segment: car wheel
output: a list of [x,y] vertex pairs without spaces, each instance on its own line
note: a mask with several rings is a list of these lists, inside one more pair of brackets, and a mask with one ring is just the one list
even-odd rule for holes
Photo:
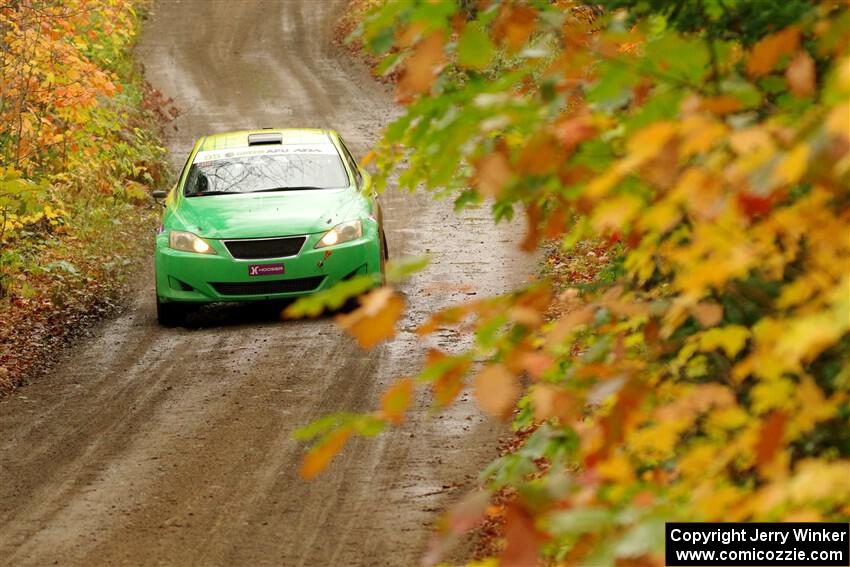
[[167,327],[175,327],[184,323],[187,312],[187,308],[183,305],[179,303],[167,302],[163,302],[157,297],[156,301],[157,313],[157,319],[160,325]]
[[381,248],[380,271],[381,285],[386,285],[386,262],[389,258],[387,241],[385,233],[383,229],[381,229]]
[[381,232],[382,252],[384,260],[389,260],[389,255],[388,246],[386,236],[382,227]]

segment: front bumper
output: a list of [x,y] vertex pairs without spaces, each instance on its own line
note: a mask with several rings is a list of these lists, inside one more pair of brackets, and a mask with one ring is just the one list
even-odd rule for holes
[[[245,260],[233,258],[220,240],[206,239],[218,254],[197,254],[168,248],[167,233],[158,235],[155,259],[157,297],[164,302],[193,302],[198,303],[263,300],[302,296],[329,288],[342,280],[356,275],[380,273],[380,244],[376,231],[370,231],[360,239],[326,248],[313,248],[322,234],[309,235],[298,256],[277,259]],[[248,275],[252,265],[283,264],[284,273],[272,275]]]

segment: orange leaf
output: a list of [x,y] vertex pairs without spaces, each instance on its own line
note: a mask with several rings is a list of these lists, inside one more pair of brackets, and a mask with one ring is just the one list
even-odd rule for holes
[[500,555],[498,564],[502,567],[533,567],[542,564],[539,557],[538,548],[545,538],[536,528],[533,519],[528,512],[515,503],[510,503],[507,508],[505,516],[504,535],[506,542],[505,548]]
[[504,366],[500,364],[494,364],[486,367],[474,378],[473,383],[475,397],[480,407],[492,415],[498,417],[506,417],[510,412],[520,392],[515,376]]
[[596,132],[596,128],[592,124],[590,116],[586,114],[560,122],[555,127],[555,133],[558,139],[567,151],[570,152],[580,143],[594,136]]
[[508,5],[504,5],[493,27],[493,31],[495,38],[499,41],[504,41],[510,50],[517,50],[527,41],[534,29],[536,17],[536,13],[534,9],[524,6]]
[[703,327],[710,327],[719,323],[723,316],[723,307],[715,302],[701,302],[691,308],[691,312]]
[[565,315],[556,321],[546,337],[546,345],[551,348],[556,346],[563,342],[566,337],[572,332],[575,327],[588,323],[592,320],[595,312],[591,307],[583,307]]
[[409,378],[401,378],[385,391],[381,399],[381,408],[382,416],[389,421],[395,423],[401,423],[405,413],[409,407],[412,401],[414,388],[413,381]]
[[444,371],[433,383],[432,387],[435,400],[439,406],[447,406],[454,400],[463,388],[464,383],[463,378],[469,368],[469,360],[459,360]]
[[376,154],[374,150],[369,150],[360,161],[360,165],[365,167],[367,165],[375,158]]
[[770,72],[779,60],[782,55],[786,55],[795,51],[799,44],[799,30],[792,26],[759,41],[753,48],[747,61],[747,72],[752,77],[758,77]]
[[551,356],[538,351],[534,351],[523,354],[521,361],[521,363],[526,372],[534,379],[539,379],[555,362]]
[[553,173],[567,157],[561,145],[557,143],[554,137],[548,134],[538,134],[528,141],[520,154],[517,166],[520,172],[529,175],[545,175]]
[[791,62],[786,70],[785,76],[790,90],[793,94],[799,97],[804,97],[812,95],[815,90],[815,65],[813,60],[805,50],[799,52]]
[[428,320],[416,329],[417,336],[425,336],[434,332],[441,327],[445,325],[452,325],[458,323],[471,312],[476,308],[478,302],[470,302],[457,306],[447,308],[432,314]]
[[445,39],[442,31],[438,30],[419,41],[414,49],[413,54],[405,60],[404,67],[397,88],[397,94],[400,100],[407,101],[415,95],[429,92],[436,76],[445,61],[444,47]]
[[548,238],[556,238],[565,232],[568,228],[568,224],[569,218],[567,209],[563,206],[558,206],[550,215],[546,222],[544,230],[545,236]]
[[784,412],[777,411],[773,411],[765,420],[762,425],[758,442],[756,448],[756,462],[759,467],[770,463],[782,444],[787,418]]
[[539,206],[535,203],[531,203],[526,207],[527,229],[526,236],[520,244],[521,251],[532,252],[536,249],[539,238],[538,223],[539,223],[540,213]]
[[301,477],[308,480],[313,478],[325,469],[331,460],[343,447],[353,432],[351,427],[344,427],[331,432],[309,450],[303,461],[299,471]]
[[557,417],[563,424],[571,424],[580,417],[582,408],[582,401],[577,394],[572,394],[562,387],[551,384],[544,383],[534,385],[531,389],[531,398],[535,419],[542,421]]
[[498,197],[511,174],[511,169],[508,160],[503,151],[497,150],[475,161],[474,165],[476,170],[476,184],[479,191],[482,195],[493,197]]
[[357,339],[361,347],[368,350],[382,340],[395,336],[395,325],[402,313],[404,306],[404,300],[388,287],[383,287],[371,291],[366,295],[360,298],[361,306],[351,313],[337,316],[337,323]]
[[475,527],[483,521],[489,509],[490,493],[484,490],[476,490],[467,494],[458,502],[451,507],[448,514],[448,526],[451,532],[458,534],[463,534]]
[[701,108],[708,112],[715,114],[722,115],[728,114],[739,110],[744,106],[738,98],[727,95],[722,95],[720,96],[710,97],[706,98],[701,101]]

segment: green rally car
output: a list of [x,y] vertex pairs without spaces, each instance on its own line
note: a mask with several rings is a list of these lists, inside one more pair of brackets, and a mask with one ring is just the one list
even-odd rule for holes
[[293,297],[320,291],[354,275],[369,274],[382,275],[387,252],[380,207],[368,174],[360,168],[336,131],[315,129],[265,129],[208,135],[197,141],[175,186],[168,192],[155,192],[153,196],[166,199],[162,223],[157,235],[155,258],[157,315],[160,323],[169,327],[180,323],[191,306],[211,302],[263,300]]

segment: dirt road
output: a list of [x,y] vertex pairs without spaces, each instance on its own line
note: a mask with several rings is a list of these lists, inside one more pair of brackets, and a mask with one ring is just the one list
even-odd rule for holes
[[[281,323],[269,305],[216,307],[200,315],[198,329],[160,329],[154,319],[151,267],[141,268],[139,294],[125,314],[104,324],[95,336],[66,353],[48,375],[0,402],[0,565],[414,565],[428,541],[430,523],[492,455],[497,426],[479,414],[468,398],[449,412],[431,414],[425,398],[419,399],[409,424],[370,440],[355,440],[317,481],[301,482],[295,471],[305,447],[290,440],[293,429],[331,411],[374,409],[381,391],[394,377],[414,371],[426,348],[409,330],[435,308],[465,298],[464,292],[447,292],[439,286],[445,282],[470,283],[479,295],[505,290],[532,270],[528,260],[516,253],[517,227],[492,228],[485,210],[456,219],[447,203],[433,204],[426,197],[390,192],[383,196],[391,255],[433,252],[434,264],[402,287],[411,306],[398,339],[365,354],[328,319]],[[138,50],[149,80],[185,111],[170,142],[174,163],[181,164],[196,137],[206,133],[243,127],[280,126],[335,126],[360,156],[377,138],[380,129],[398,111],[384,88],[372,82],[365,69],[330,44],[331,31],[344,3],[319,0],[159,0]],[[448,332],[429,345],[452,349],[458,339]]]

